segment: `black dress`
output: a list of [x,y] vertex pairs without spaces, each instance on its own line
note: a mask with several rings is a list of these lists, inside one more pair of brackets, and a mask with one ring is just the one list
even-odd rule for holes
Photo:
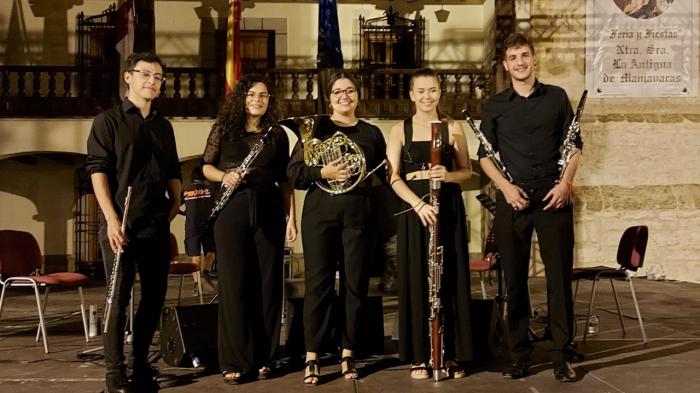
[[[439,203],[440,243],[443,247],[443,274],[441,292],[444,329],[444,360],[467,361],[473,359],[470,307],[470,277],[469,273],[466,225],[466,213],[459,185],[454,183],[442,183]],[[401,360],[415,364],[428,363],[430,359],[428,287],[428,227],[423,226],[417,214],[411,210],[399,216],[397,232],[397,276],[399,295],[399,352]],[[406,125],[411,125],[409,120],[404,126],[407,144],[404,148],[402,156],[402,177],[410,189],[420,197],[430,193],[429,180],[406,181],[404,174],[427,168],[430,162],[430,141],[412,141],[412,132],[406,132]],[[454,154],[453,147],[447,143],[448,134],[446,126],[442,132],[443,146],[441,161],[450,171]],[[403,209],[410,209],[409,205],[404,202]]]
[[[316,186],[315,181],[321,180],[320,167],[310,167],[303,162],[303,144],[299,140],[292,155],[288,170],[290,182],[297,189],[308,189],[304,202],[301,225],[305,268],[304,326],[306,352],[321,352],[325,336],[331,327],[337,327],[342,337],[342,348],[353,350],[357,344],[361,313],[368,291],[368,268],[367,264],[371,244],[369,226],[372,209],[370,195],[370,179],[365,180],[352,190],[340,195],[332,195]],[[313,136],[322,140],[327,138],[337,131],[341,131],[360,146],[365,156],[368,171],[374,169],[385,157],[386,144],[380,130],[375,126],[360,120],[355,126],[341,127],[334,124],[328,116],[318,118]],[[344,311],[340,313],[338,321],[333,319],[332,306],[335,299],[335,271],[340,273],[341,285],[340,295]]]
[[[247,174],[217,218],[213,229],[217,252],[219,296],[218,345],[220,367],[222,371],[252,373],[264,366],[269,366],[276,354],[278,348],[282,299],[282,266],[286,224],[283,198],[278,183],[286,183],[286,169],[289,158],[288,151],[289,144],[286,134],[280,129],[274,133],[259,155],[252,163]],[[260,138],[261,134],[249,133],[241,140],[222,139],[220,128],[215,126],[211,131],[203,158],[203,164],[211,164],[223,170],[237,167],[248,154],[251,148]]]

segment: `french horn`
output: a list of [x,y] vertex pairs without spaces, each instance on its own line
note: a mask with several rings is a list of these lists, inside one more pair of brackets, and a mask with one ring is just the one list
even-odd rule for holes
[[359,145],[338,130],[329,138],[323,141],[313,137],[314,128],[317,121],[322,117],[329,117],[325,115],[313,115],[294,119],[299,125],[299,132],[304,150],[304,163],[309,166],[322,167],[330,162],[340,159],[346,165],[349,175],[346,180],[324,179],[316,181],[316,185],[321,189],[333,195],[343,194],[353,189],[366,177],[366,160],[363,152]]

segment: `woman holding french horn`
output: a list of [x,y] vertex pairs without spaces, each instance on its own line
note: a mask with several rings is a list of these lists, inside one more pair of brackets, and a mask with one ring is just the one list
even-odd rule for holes
[[[417,111],[412,117],[392,126],[386,155],[390,164],[390,183],[393,190],[403,201],[407,213],[399,216],[397,228],[397,279],[399,294],[399,352],[401,360],[412,363],[410,377],[414,379],[429,379],[428,368],[432,361],[429,322],[431,314],[431,300],[428,295],[429,234],[428,226],[439,224],[438,242],[442,248],[442,276],[439,290],[443,325],[442,336],[444,362],[439,360],[440,369],[453,378],[462,378],[466,375],[458,362],[472,360],[472,339],[470,323],[470,278],[468,270],[468,257],[465,208],[462,199],[460,185],[472,175],[466,139],[461,124],[439,112],[438,108],[441,92],[436,72],[428,68],[415,71],[411,78],[409,93]],[[439,152],[441,165],[431,166],[431,122],[439,121],[441,146]],[[431,181],[439,182],[439,211],[425,199],[431,192]]]
[[[325,334],[334,322],[331,311],[334,298],[336,269],[340,276],[340,296],[345,312],[341,317],[340,332],[342,337],[341,374],[346,381],[359,378],[353,356],[358,337],[360,310],[366,299],[369,279],[366,265],[370,242],[368,229],[370,215],[369,182],[366,178],[366,168],[376,168],[385,158],[385,140],[377,127],[357,118],[356,111],[359,101],[359,85],[350,74],[339,72],[331,76],[325,92],[330,102],[331,115],[304,118],[300,131],[301,137],[294,150],[288,169],[289,182],[297,189],[308,189],[304,203],[301,228],[305,260],[304,330],[306,351],[305,385],[318,385],[320,375],[318,356]],[[339,159],[338,152],[344,152]]]

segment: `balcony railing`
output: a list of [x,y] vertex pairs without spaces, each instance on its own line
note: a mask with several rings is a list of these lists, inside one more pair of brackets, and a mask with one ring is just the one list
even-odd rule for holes
[[[93,116],[119,101],[118,71],[111,67],[53,66],[0,66],[0,117],[86,117]],[[220,70],[213,68],[189,68],[167,68],[166,73],[166,83],[162,85],[160,97],[155,103],[163,115],[175,117],[213,118],[216,114],[217,108],[223,97],[225,80]],[[408,85],[413,69],[346,70],[356,76],[362,86],[359,113],[361,117],[395,119],[407,117],[412,113],[412,105],[408,97]],[[470,69],[437,70],[442,93],[441,110],[456,118],[463,118],[461,111],[466,105],[473,117],[479,118],[481,100],[491,97],[496,91],[494,70]],[[267,73],[277,89],[279,95],[280,112],[282,116],[298,116],[327,112],[327,108],[318,97],[323,91],[319,86],[319,73],[317,69],[270,69]]]

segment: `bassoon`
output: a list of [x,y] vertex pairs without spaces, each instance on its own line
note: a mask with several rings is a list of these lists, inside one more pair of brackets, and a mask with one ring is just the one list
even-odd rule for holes
[[[428,281],[428,298],[430,311],[429,318],[430,346],[430,361],[433,372],[433,377],[436,382],[440,380],[444,370],[443,353],[444,355],[441,294],[441,284],[443,269],[443,248],[439,243],[439,201],[441,182],[430,179],[430,203],[437,213],[437,221],[429,226],[429,242]],[[430,154],[431,168],[441,164],[442,143],[440,130],[442,121],[431,121],[431,135]]]

